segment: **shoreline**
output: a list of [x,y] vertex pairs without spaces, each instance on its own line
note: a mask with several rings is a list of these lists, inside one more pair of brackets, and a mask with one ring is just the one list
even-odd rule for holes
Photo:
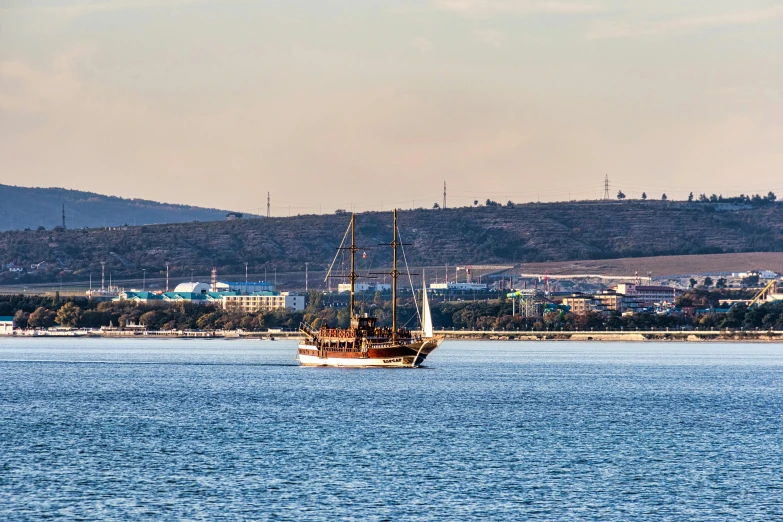
[[[752,331],[734,330],[718,331],[600,331],[596,332],[568,331],[436,331],[435,336],[443,336],[446,340],[539,342],[543,341],[612,342],[783,342],[783,331],[779,330]],[[17,330],[12,334],[0,335],[0,342],[4,339],[59,338],[120,339],[154,339],[255,340],[260,341],[299,340],[303,338],[299,332],[273,332],[203,331],[150,331],[128,330],[97,331],[92,330]]]

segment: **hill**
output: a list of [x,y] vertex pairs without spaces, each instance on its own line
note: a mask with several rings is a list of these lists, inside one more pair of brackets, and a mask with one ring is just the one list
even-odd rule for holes
[[[783,204],[771,203],[758,206],[691,202],[593,201],[427,210],[423,209],[400,211],[399,222],[409,262],[418,266],[434,266],[491,263],[513,264],[533,262],[746,252],[783,252]],[[54,279],[65,270],[64,279],[86,279],[87,273],[98,274],[103,260],[115,277],[139,277],[143,268],[150,278],[162,273],[169,262],[172,275],[206,274],[215,265],[222,274],[243,273],[247,261],[251,271],[275,268],[280,271],[303,271],[305,262],[310,262],[310,270],[323,270],[332,260],[350,219],[346,214],[142,226],[117,229],[14,231],[0,233],[0,260],[4,266],[12,262],[28,270],[31,264],[47,261],[47,269],[23,274],[2,273],[4,282],[41,282]],[[357,242],[368,255],[360,258],[360,269],[378,268],[390,265],[390,249],[376,246],[391,241],[391,212],[369,212],[357,216]]]
[[89,228],[162,223],[179,223],[183,222],[225,220],[227,211],[183,205],[170,204],[138,199],[128,199],[60,188],[34,188],[0,185],[0,199],[3,203],[0,207],[0,230],[21,230],[27,228],[35,229],[41,226],[48,229],[62,225],[62,206],[65,205],[67,228]]

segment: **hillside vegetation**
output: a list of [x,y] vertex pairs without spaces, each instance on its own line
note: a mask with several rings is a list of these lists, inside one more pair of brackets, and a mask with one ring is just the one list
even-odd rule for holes
[[67,228],[99,227],[161,223],[171,223],[220,220],[226,218],[227,211],[183,205],[168,204],[138,199],[128,199],[60,188],[34,188],[0,185],[0,230],[19,230],[42,227],[49,229],[62,225],[62,205],[65,205]]
[[[783,250],[783,205],[774,203],[759,206],[693,202],[633,201],[606,201],[490,206],[437,210],[401,210],[398,220],[410,264],[432,266],[492,263],[514,264],[524,262],[558,261],[737,252],[771,252]],[[311,270],[320,270],[329,265],[348,225],[349,214],[335,214],[131,227],[121,230],[77,230],[17,231],[0,233],[0,262],[15,263],[28,269],[32,263],[47,262],[47,269],[17,276],[3,271],[4,281],[49,281],[65,270],[64,279],[85,278],[88,271],[99,274],[101,260],[116,277],[138,277],[142,268],[147,269],[147,277],[163,272],[166,262],[170,263],[172,276],[189,274],[191,269],[203,274],[215,265],[221,273],[243,273],[245,261],[255,270],[265,268],[281,270],[304,270],[304,263],[309,261]],[[359,256],[361,269],[390,265],[390,249],[376,245],[392,241],[390,212],[373,212],[357,215],[357,242],[368,257]]]

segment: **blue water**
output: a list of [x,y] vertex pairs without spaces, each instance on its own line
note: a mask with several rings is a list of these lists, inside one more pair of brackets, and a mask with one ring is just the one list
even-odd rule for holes
[[294,343],[249,341],[8,339],[0,341],[0,520],[60,519],[323,520],[468,520],[480,517],[499,520],[783,520],[783,344],[722,344],[446,342],[428,361],[428,368],[387,370],[301,368],[294,365]]

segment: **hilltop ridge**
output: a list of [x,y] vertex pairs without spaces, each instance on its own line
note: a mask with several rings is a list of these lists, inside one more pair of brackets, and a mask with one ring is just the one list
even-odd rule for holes
[[[783,205],[774,202],[764,206],[662,201],[594,201],[588,202],[522,204],[510,206],[485,206],[448,209],[420,209],[399,211],[399,224],[409,263],[419,266],[435,266],[492,263],[512,264],[535,262],[741,252],[783,252]],[[88,272],[99,273],[102,260],[115,277],[138,277],[143,268],[149,276],[162,273],[169,262],[172,274],[208,273],[213,265],[222,273],[243,273],[247,261],[253,270],[270,269],[300,271],[308,261],[312,270],[323,270],[333,259],[348,224],[347,213],[276,218],[142,226],[117,229],[14,231],[0,233],[0,261],[25,267],[45,261],[48,270],[15,275],[3,272],[3,280],[46,281],[65,271],[64,278],[85,278]],[[391,212],[370,212],[357,215],[357,245],[366,247],[367,257],[361,256],[360,270],[389,266],[390,249],[376,246],[391,241]]]

